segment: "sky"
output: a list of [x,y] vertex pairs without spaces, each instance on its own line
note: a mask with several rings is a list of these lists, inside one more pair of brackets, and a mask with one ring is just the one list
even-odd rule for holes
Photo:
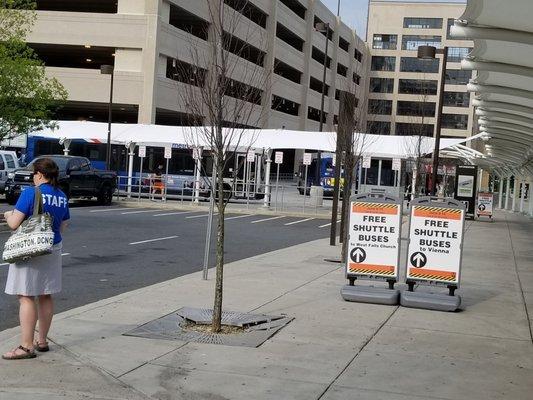
[[[356,29],[357,35],[365,40],[368,5],[368,0],[340,0],[341,4],[340,10],[341,20],[349,26]],[[332,12],[337,13],[338,0],[321,0]],[[461,2],[461,0],[424,0],[422,1],[414,0],[409,1],[424,2]]]

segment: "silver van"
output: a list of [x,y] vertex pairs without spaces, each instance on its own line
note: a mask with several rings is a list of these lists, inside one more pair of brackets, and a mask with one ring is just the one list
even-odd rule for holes
[[15,151],[10,151],[0,150],[0,190],[2,194],[5,187],[6,181],[8,178],[8,174],[19,168],[20,168],[19,162]]

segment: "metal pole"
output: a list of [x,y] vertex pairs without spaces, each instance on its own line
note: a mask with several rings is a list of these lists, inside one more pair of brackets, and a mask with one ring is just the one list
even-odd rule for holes
[[195,161],[195,172],[194,193],[194,202],[198,204],[199,203],[200,191],[200,183],[201,163],[201,159],[199,156]]
[[107,137],[106,160],[106,169],[110,171],[111,149],[111,137],[112,115],[113,92],[114,72],[114,68],[111,72],[110,87],[110,98],[108,108],[108,128]]
[[[329,23],[326,23],[326,33],[325,56],[323,66],[323,75],[322,84],[321,103],[320,114],[319,131],[322,132],[323,130],[324,108],[325,99],[326,83],[327,64],[328,56],[329,34]],[[315,182],[316,186],[320,186],[320,180],[321,158],[321,152],[317,150],[317,158],[315,172],[316,170]]]
[[[270,200],[271,194],[270,176],[271,166],[271,152],[267,152],[266,168],[265,173],[265,191],[264,203],[264,207],[269,207],[271,202]],[[257,188],[257,184],[256,182],[256,186]]]
[[134,154],[135,144],[131,144],[128,146],[129,154],[128,172],[127,187],[127,197],[131,199],[132,187],[133,165],[134,161]]
[[251,162],[247,161],[246,164],[246,200],[247,208],[249,208],[250,192],[249,194],[250,188],[250,184],[251,166]]
[[142,178],[142,174],[143,162],[144,158],[142,156],[141,158],[140,165],[139,182],[138,197],[138,201],[140,201],[141,194]]
[[169,163],[170,159],[167,158],[166,161],[166,166],[165,181],[163,198],[162,200],[166,202],[167,189],[168,183],[168,179]]
[[439,94],[439,98],[437,115],[436,128],[435,142],[433,154],[433,165],[431,187],[432,185],[430,192],[432,195],[436,195],[436,182],[438,174],[439,154],[440,148],[441,126],[443,103],[445,81],[447,60],[448,47],[446,45],[443,49],[442,67]]
[[303,213],[305,213],[306,196],[307,184],[308,169],[308,165],[306,165],[305,168],[304,188],[304,192],[303,193],[304,197],[303,202]]
[[501,175],[499,175],[499,186],[498,201],[498,205],[499,209],[503,209],[503,190],[504,182],[505,178]]
[[213,165],[212,175],[211,192],[209,213],[208,218],[206,238],[204,253],[203,276],[203,280],[208,280],[208,269],[210,248],[211,240],[212,226],[214,210],[215,199],[216,179],[216,162],[214,162]]
[[277,163],[276,181],[276,190],[275,205],[275,209],[277,212],[278,202],[278,197],[279,183],[279,179],[280,165],[281,164]]

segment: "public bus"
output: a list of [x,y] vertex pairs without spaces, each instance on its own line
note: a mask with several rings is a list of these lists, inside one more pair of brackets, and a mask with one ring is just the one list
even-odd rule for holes
[[[246,162],[246,154],[238,154],[227,162],[224,174],[225,188],[235,198],[241,198],[260,199],[264,197],[264,166],[262,154],[256,154],[253,162]],[[173,145],[172,156],[168,161],[168,174],[165,180],[167,194],[176,194],[191,195],[194,189],[195,173],[195,161],[192,157],[192,151],[184,146]],[[164,157],[164,148],[148,146],[142,167],[140,158],[135,155],[133,163],[133,182],[134,192],[138,186],[138,181],[141,174],[143,192],[149,192],[153,176],[161,164],[165,173],[167,161]],[[91,140],[73,139],[69,147],[69,155],[82,156],[88,158],[94,168],[104,170],[105,166],[107,144]],[[34,136],[29,136],[23,162],[28,163],[38,156],[50,154],[64,154],[64,148],[57,139]],[[126,190],[128,170],[128,149],[123,145],[112,144],[110,169],[116,171],[119,178],[118,186],[121,191]],[[208,180],[212,173],[213,160],[209,152],[204,151],[202,155],[200,187],[200,196],[209,197],[209,184]]]

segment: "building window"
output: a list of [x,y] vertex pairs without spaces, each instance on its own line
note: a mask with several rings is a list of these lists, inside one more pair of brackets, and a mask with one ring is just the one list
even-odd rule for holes
[[370,99],[368,104],[369,114],[387,115],[391,115],[392,113],[392,100],[372,99]]
[[272,95],[272,103],[271,107],[272,109],[289,115],[298,116],[299,110],[300,105],[290,100],[280,97],[281,96]]
[[399,79],[399,93],[406,94],[434,95],[436,95],[437,91],[438,81],[434,80],[426,80],[404,79]]
[[416,116],[433,117],[435,114],[435,107],[436,103],[432,102],[403,101],[398,101],[397,108],[397,114],[405,116]]
[[466,70],[446,70],[446,73],[445,84],[458,85],[463,85],[468,83],[471,78],[472,74],[472,71]]
[[209,23],[193,14],[177,6],[170,4],[170,9],[169,24],[179,29],[197,37],[203,40],[207,41],[208,35]]
[[403,28],[420,29],[441,29],[443,21],[442,18],[430,18],[410,17],[404,18]]
[[[312,50],[312,58],[323,66],[324,62],[325,53],[319,50],[315,47],[313,45]],[[327,59],[326,66],[328,68],[330,68],[331,62],[331,58],[328,55]]]
[[225,50],[230,52],[248,61],[263,67],[264,61],[265,53],[261,50],[238,38],[225,32],[223,34],[223,46]]
[[285,78],[290,80],[300,85],[302,72],[276,59],[274,65],[274,73]]
[[303,49],[304,40],[302,39],[280,23],[277,23],[276,34],[277,38],[283,41],[297,50],[301,52]]
[[390,122],[382,121],[368,121],[367,124],[367,132],[371,134],[382,135],[390,135],[391,129],[391,124]]
[[348,52],[349,50],[349,42],[346,40],[341,36],[339,36],[339,47],[345,51]]
[[371,70],[374,71],[394,71],[395,69],[395,62],[396,58],[387,56],[388,57],[382,56],[372,56],[371,63]]
[[[321,31],[323,30],[317,31],[321,34],[325,37],[326,37],[326,33],[327,31],[327,36],[330,41],[334,40],[333,39],[334,31],[331,24],[329,24],[329,29],[325,30]],[[317,27],[317,24],[324,24],[325,22],[321,20],[318,16],[315,15],[314,18],[314,24],[313,26]]]
[[361,76],[356,73],[353,73],[352,79],[353,81],[356,85],[360,85],[361,77]]
[[[317,109],[309,106],[308,109],[308,119],[318,122],[320,122],[320,114],[321,114],[320,110]],[[327,115],[327,113],[323,111],[322,118],[323,116],[322,121],[324,123],[326,123]]]
[[409,136],[428,136],[432,137],[434,130],[434,125],[430,124],[410,123],[396,123],[395,132],[396,135]]
[[[323,89],[322,81],[319,80],[313,77],[310,77],[310,80],[309,85],[310,89],[315,91],[319,93],[322,93]],[[329,86],[327,85],[325,85],[325,95],[328,96],[329,90]]]
[[357,61],[362,62],[363,56],[361,52],[359,50],[355,49],[354,52],[354,57]]
[[441,36],[425,35],[402,35],[402,50],[417,50],[419,46],[433,46],[437,48],[441,48]]
[[348,68],[340,63],[337,63],[337,73],[345,77],[347,76]]
[[373,38],[373,49],[395,50],[397,47],[397,35],[381,34],[375,34]]
[[466,130],[468,126],[468,115],[460,114],[442,114],[441,124],[442,122],[442,128]]
[[373,77],[371,78],[370,79],[370,92],[375,93],[393,93],[394,89],[394,79],[392,78],[377,78]]
[[469,107],[470,103],[470,93],[466,92],[444,92],[444,99],[443,104],[444,106],[459,107]]
[[431,73],[438,73],[439,69],[439,59],[436,58],[427,60],[425,59],[420,59],[416,57],[401,57],[400,66],[400,72],[408,72]]
[[36,0],[36,10],[55,11],[73,12],[94,13],[117,13],[117,1],[69,1],[47,0]]
[[446,38],[449,39],[453,39],[450,35],[450,27],[454,25],[455,19],[451,18],[448,18],[447,21],[447,31]]
[[173,80],[187,84],[202,87],[204,86],[206,75],[207,77],[207,70],[182,61],[170,58],[167,58],[166,77]]
[[470,48],[458,47],[450,47],[448,48],[447,61],[450,62],[459,62],[468,55],[468,54],[471,50]]
[[267,28],[266,27],[267,14],[263,12],[257,7],[250,2],[246,0],[224,0],[224,3],[238,12],[250,20],[263,28]]
[[282,3],[293,12],[302,19],[305,19],[306,9],[298,0],[280,0],[281,4]]

